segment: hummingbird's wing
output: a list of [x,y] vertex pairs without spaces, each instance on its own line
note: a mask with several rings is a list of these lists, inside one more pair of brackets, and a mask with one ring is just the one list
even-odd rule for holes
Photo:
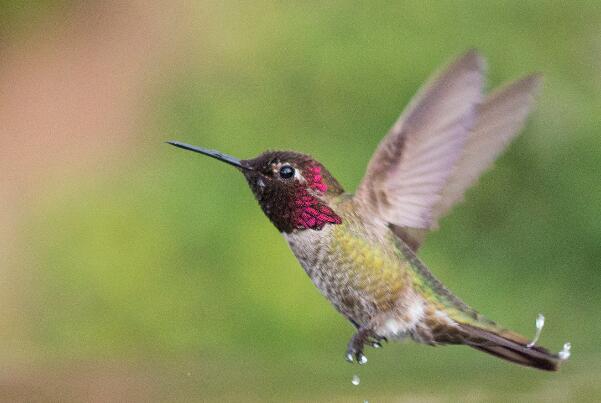
[[484,60],[473,50],[463,55],[440,73],[434,76],[418,93],[381,143],[369,162],[366,173],[357,190],[356,199],[366,210],[368,214],[400,228],[406,227],[426,230],[432,227],[434,219],[433,210],[441,201],[443,190],[459,161],[471,130],[475,125],[477,108],[482,96]]
[[[404,129],[405,123],[415,107],[425,101],[423,94],[428,92],[441,80],[456,79],[448,75],[456,65],[471,55],[473,51],[468,53],[452,65],[431,84],[422,90],[382,142],[370,162],[368,173],[364,178],[357,193],[358,199],[376,205],[375,213],[392,225],[394,232],[415,250],[421,245],[428,231],[438,227],[438,222],[456,203],[461,201],[466,190],[471,187],[521,129],[532,107],[541,79],[540,75],[531,75],[507,85],[487,96],[483,103],[476,106],[474,124],[465,132],[458,132],[457,136],[467,135],[462,148],[456,149],[454,144],[433,143],[432,148],[418,147],[405,147],[406,138],[417,135]],[[440,137],[441,133],[424,133],[424,141],[434,142],[432,137]],[[448,119],[453,110],[443,112],[433,119]],[[369,172],[378,172],[384,180],[374,181]],[[431,160],[432,156],[443,158],[437,164]],[[410,153],[422,153],[430,155],[425,158]],[[391,159],[395,144],[399,148]],[[471,97],[464,100],[471,107]],[[414,166],[407,167],[412,159]],[[448,168],[447,172],[440,168]]]
[[476,123],[469,135],[467,143],[454,171],[443,190],[439,201],[432,210],[432,223],[431,228],[436,228],[438,219],[444,216],[458,202],[462,201],[465,191],[475,183],[481,175],[494,161],[510,142],[521,130],[534,103],[534,99],[541,82],[541,75],[534,74],[513,82],[499,89],[488,95],[483,103],[478,109]]

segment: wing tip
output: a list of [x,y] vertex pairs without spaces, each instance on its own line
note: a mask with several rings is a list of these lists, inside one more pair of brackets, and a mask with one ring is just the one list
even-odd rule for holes
[[459,68],[464,68],[468,70],[472,70],[477,71],[483,73],[486,69],[486,60],[479,51],[475,48],[471,48],[459,56],[453,64],[453,67]]
[[527,97],[529,103],[532,103],[541,89],[544,77],[542,73],[533,73],[504,84],[494,90],[487,96],[484,104],[492,105],[500,99],[505,98],[511,98],[515,99],[516,97],[525,96]]
[[521,86],[526,88],[532,95],[537,94],[540,90],[543,84],[544,78],[543,74],[541,72],[537,72],[528,75],[518,80],[516,84],[520,84]]
[[[481,73],[484,73],[486,69],[486,60],[479,50],[473,47],[463,53],[451,64],[452,68],[459,68],[477,71]],[[525,89],[529,92],[534,95],[539,92],[543,84],[544,76],[542,72],[534,72],[517,80],[509,85],[512,86],[518,86]]]

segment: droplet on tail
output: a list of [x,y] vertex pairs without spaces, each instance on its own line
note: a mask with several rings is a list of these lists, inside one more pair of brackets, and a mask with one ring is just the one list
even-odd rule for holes
[[563,348],[558,354],[558,355],[560,359],[565,361],[566,360],[570,357],[571,353],[571,344],[570,342],[566,342],[563,347]]
[[358,386],[360,383],[360,379],[358,375],[353,375],[351,382],[354,386]]
[[367,357],[363,354],[360,354],[358,357],[358,363],[361,365],[363,365],[367,363],[368,361]]
[[539,313],[537,316],[536,321],[536,331],[535,335],[533,339],[530,343],[527,344],[527,347],[530,348],[534,346],[540,337],[543,327],[544,327],[545,319],[544,315]]

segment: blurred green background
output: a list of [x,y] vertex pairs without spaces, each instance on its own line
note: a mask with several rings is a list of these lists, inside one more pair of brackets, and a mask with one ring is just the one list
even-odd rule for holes
[[[601,395],[600,307],[601,215],[601,5],[598,1],[410,2],[116,2],[0,2],[0,273],[0,363],[0,400],[45,401],[416,401],[598,401]],[[332,171],[349,192],[354,190],[376,145],[429,73],[470,47],[477,47],[489,61],[489,88],[534,71],[544,72],[545,85],[527,128],[419,252],[438,277],[468,303],[495,320],[526,335],[533,334],[536,314],[543,311],[548,321],[540,343],[558,351],[566,340],[573,343],[573,358],[557,373],[551,374],[518,367],[464,347],[434,348],[407,343],[369,352],[370,364],[359,369],[343,362],[343,352],[353,329],[315,290],[279,234],[264,217],[239,173],[214,161],[169,147],[162,142],[174,138],[248,158],[266,149],[293,149],[312,154]],[[362,377],[360,386],[350,385],[353,373]]]

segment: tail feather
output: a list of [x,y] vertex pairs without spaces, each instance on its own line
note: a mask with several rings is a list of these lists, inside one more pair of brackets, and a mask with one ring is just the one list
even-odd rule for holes
[[561,360],[558,355],[551,353],[543,347],[535,346],[528,347],[529,341],[521,336],[511,332],[503,330],[495,331],[477,327],[466,324],[460,324],[460,328],[466,337],[465,344],[477,349],[518,364],[548,371],[558,371]]

